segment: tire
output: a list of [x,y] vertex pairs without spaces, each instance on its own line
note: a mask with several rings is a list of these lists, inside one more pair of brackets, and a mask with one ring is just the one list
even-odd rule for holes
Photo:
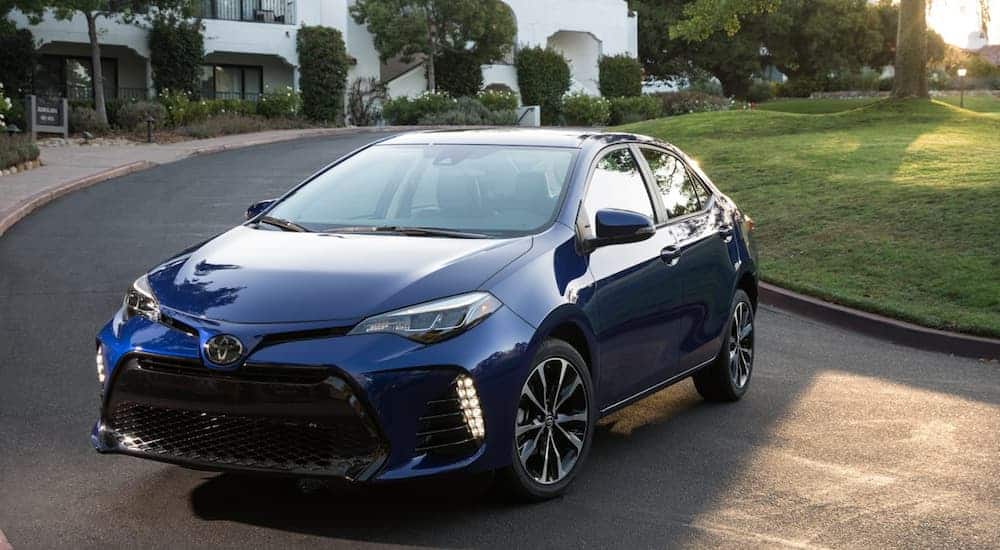
[[[578,475],[589,452],[597,415],[592,380],[586,363],[574,347],[561,340],[549,339],[544,342],[534,358],[518,399],[511,453],[512,464],[499,472],[499,482],[505,491],[519,500],[540,501],[551,499],[564,493]],[[543,451],[548,454],[548,459],[538,445],[541,440],[547,441]],[[561,375],[563,384],[552,388],[552,382],[558,380]],[[545,392],[540,391],[542,379],[546,380]],[[526,394],[530,391],[534,399]]]
[[[753,307],[748,295],[742,289],[737,289],[730,311],[729,319],[725,329],[725,337],[718,355],[713,363],[697,372],[693,377],[694,384],[700,395],[708,401],[731,402],[739,400],[747,391],[753,371],[755,320]],[[744,333],[748,325],[750,330]],[[733,330],[739,326],[739,332]]]

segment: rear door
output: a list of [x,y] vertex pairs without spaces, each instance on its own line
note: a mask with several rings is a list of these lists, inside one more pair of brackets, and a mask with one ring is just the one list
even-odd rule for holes
[[678,359],[675,374],[691,369],[713,358],[720,349],[723,331],[727,322],[736,278],[736,268],[731,257],[732,226],[722,205],[717,204],[710,190],[680,156],[670,150],[641,146],[642,156],[658,191],[657,197],[667,218],[666,228],[671,231],[677,250],[672,276],[673,283],[680,286],[680,313],[677,317],[678,343]]

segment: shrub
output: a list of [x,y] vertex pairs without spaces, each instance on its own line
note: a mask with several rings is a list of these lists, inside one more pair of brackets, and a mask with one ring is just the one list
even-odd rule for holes
[[[268,92],[261,96],[257,106],[257,113],[268,118],[291,117],[298,116],[303,108],[303,101],[299,93],[294,91],[291,87],[286,87],[283,91],[277,92]],[[337,117],[329,118],[320,118],[310,117],[316,120],[327,120],[332,121],[339,118],[339,114]]]
[[5,94],[4,85],[0,82],[0,129],[6,128],[6,124],[7,117],[13,107],[13,103]]
[[74,106],[70,108],[69,117],[69,131],[73,133],[91,132],[92,133],[102,133],[108,130],[108,126],[102,122],[98,120],[96,110],[90,107],[82,106]]
[[453,101],[447,110],[427,114],[419,120],[419,124],[426,125],[468,125],[472,126],[479,125],[513,125],[516,121],[516,113],[512,110],[491,110],[474,98],[464,97]]
[[201,139],[225,135],[255,132],[270,130],[304,128],[307,123],[299,118],[265,118],[261,116],[245,116],[227,113],[212,117],[177,129],[178,134],[194,138]]
[[618,97],[635,97],[641,95],[642,89],[642,65],[638,60],[625,54],[602,57],[599,62],[599,88],[602,95],[609,98]]
[[826,86],[824,82],[816,79],[805,77],[797,77],[782,84],[779,88],[779,95],[782,97],[809,97],[816,92],[823,91]]
[[37,61],[37,54],[32,33],[26,29],[17,29],[13,23],[0,17],[0,81],[6,88],[8,94],[15,97],[23,96],[30,90],[33,74],[35,70]]
[[117,110],[115,118],[118,128],[128,131],[142,130],[146,128],[146,124],[147,118],[151,116],[155,120],[154,125],[156,127],[166,126],[169,122],[167,115],[166,110],[162,104],[150,101],[138,101],[125,103]]
[[573,126],[602,126],[607,124],[610,116],[610,101],[604,98],[577,92],[566,96],[563,101],[563,112],[566,124]]
[[614,125],[619,125],[657,118],[661,116],[662,108],[660,100],[653,96],[646,95],[635,97],[619,97],[610,99],[610,113],[609,124]]
[[768,101],[774,98],[773,86],[770,82],[762,81],[754,81],[751,85],[748,92],[747,100],[754,103],[760,103]]
[[563,95],[570,89],[571,75],[568,63],[562,54],[552,49],[537,47],[520,49],[516,57],[517,74],[522,100],[525,105],[540,105],[543,125],[557,123],[561,116]]
[[383,105],[383,116],[390,124],[399,125],[415,125],[428,115],[440,113],[450,109],[456,101],[446,94],[439,92],[424,92],[423,94],[413,99],[405,97],[389,100]]
[[700,78],[690,81],[685,91],[697,92],[708,95],[723,97],[724,93],[721,83],[711,78]]
[[302,104],[302,111],[308,118],[319,121],[336,122],[342,121],[344,106],[344,98],[349,60],[342,35],[338,30],[327,27],[303,25],[299,30],[297,36],[297,50],[300,61],[300,84]]
[[9,135],[0,134],[0,169],[5,169],[23,162],[37,159],[39,155],[39,150],[36,144],[30,135],[25,134],[19,135]]
[[724,111],[731,110],[735,104],[732,100],[718,96],[695,91],[682,91],[675,92],[655,94],[661,103],[663,116],[673,116],[701,112]]
[[468,53],[448,51],[435,57],[435,76],[436,86],[438,90],[448,93],[453,97],[475,96],[482,87],[483,83],[481,65],[474,55]]
[[162,91],[167,89],[195,93],[199,90],[202,64],[204,59],[204,47],[203,26],[200,20],[184,20],[169,12],[160,12],[153,20],[149,36],[150,60],[153,71],[154,86]]
[[493,90],[488,89],[479,92],[477,98],[485,107],[493,111],[508,110],[516,110],[518,106],[518,99],[516,94],[512,91]]
[[371,78],[356,78],[350,88],[348,95],[348,112],[351,124],[358,126],[370,126],[375,124],[382,115],[382,104],[388,100],[387,86],[372,76]]

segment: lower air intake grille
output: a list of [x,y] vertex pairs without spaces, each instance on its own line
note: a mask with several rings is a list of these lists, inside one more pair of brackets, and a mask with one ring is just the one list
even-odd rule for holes
[[454,387],[449,395],[442,399],[427,402],[424,415],[419,418],[416,447],[415,454],[433,453],[455,455],[467,454],[476,449],[480,441],[474,438],[468,426],[459,399],[449,397],[455,393]]
[[375,442],[360,424],[325,425],[303,422],[289,422],[271,418],[231,416],[226,414],[159,408],[137,403],[121,403],[114,409],[111,424],[119,444],[128,450],[198,462],[271,470],[325,473],[341,469],[349,471],[365,467],[375,449]]

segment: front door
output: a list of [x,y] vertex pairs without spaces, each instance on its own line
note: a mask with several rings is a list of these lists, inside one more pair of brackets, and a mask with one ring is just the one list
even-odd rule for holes
[[[598,320],[595,328],[600,344],[599,400],[603,408],[612,405],[664,380],[676,368],[678,343],[674,315],[680,300],[679,286],[672,280],[672,267],[661,259],[661,252],[675,244],[671,231],[658,231],[650,238],[641,242],[601,247],[590,252],[590,268],[595,278],[595,299]],[[578,224],[585,236],[592,236],[596,211],[607,208],[629,210],[657,219],[649,191],[636,158],[629,147],[623,146],[605,152],[594,166]]]

